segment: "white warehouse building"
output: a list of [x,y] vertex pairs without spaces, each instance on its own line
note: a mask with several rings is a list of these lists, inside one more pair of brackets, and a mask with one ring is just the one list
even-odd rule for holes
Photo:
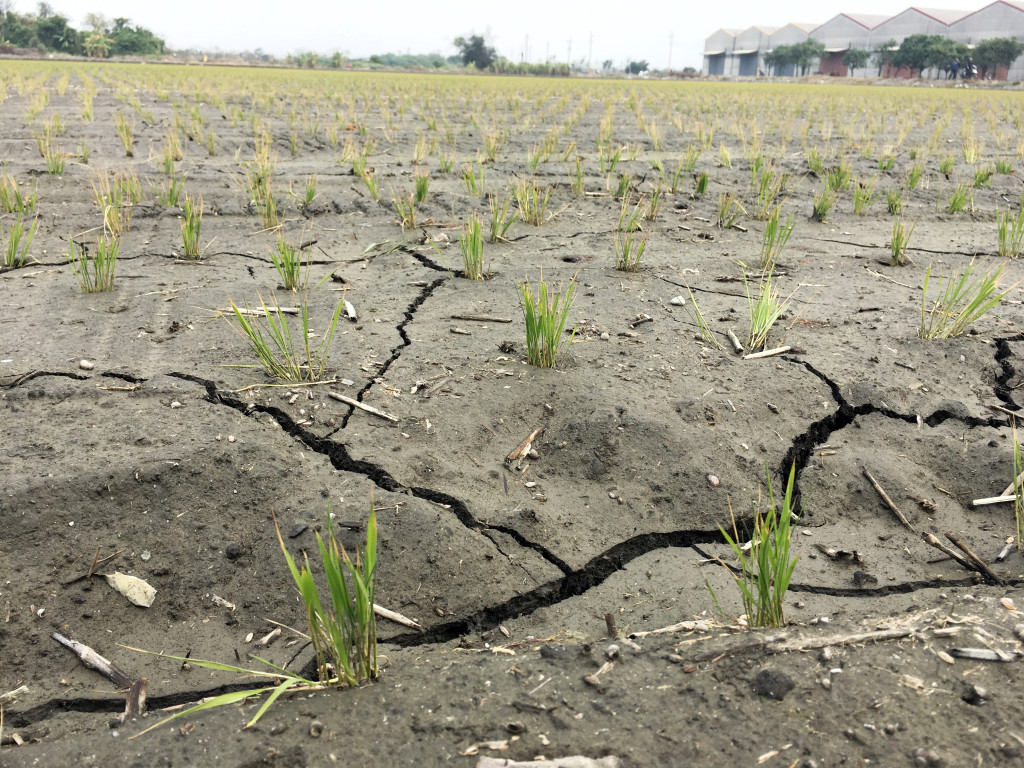
[[[890,17],[855,13],[841,13],[822,24],[787,24],[781,27],[752,26],[746,29],[720,29],[706,39],[702,74],[710,75],[754,77],[769,74],[764,57],[780,45],[791,45],[811,38],[825,45],[826,55],[809,71],[820,74],[842,76],[848,75],[865,76],[877,73],[877,69],[870,64],[865,68],[850,72],[843,62],[844,53],[852,48],[871,50],[888,41],[900,42],[912,34],[942,35],[958,42],[973,46],[984,40],[997,37],[1008,37],[1024,41],[1024,0],[998,0],[976,11],[911,7]],[[995,75],[1001,79],[1024,80],[1024,55],[1005,72],[1001,70]],[[792,66],[776,74],[793,75]]]

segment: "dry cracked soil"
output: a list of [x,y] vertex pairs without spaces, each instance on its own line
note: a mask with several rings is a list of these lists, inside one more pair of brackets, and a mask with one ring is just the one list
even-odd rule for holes
[[[711,90],[676,84],[455,80],[349,75],[309,81],[302,72],[279,76],[277,100],[258,107],[240,90],[215,103],[217,73],[177,69],[172,83],[136,83],[132,67],[88,70],[98,82],[93,121],[78,119],[83,80],[56,92],[60,70],[45,71],[50,104],[34,122],[24,117],[33,95],[10,86],[0,109],[0,152],[12,177],[38,190],[40,226],[25,266],[0,272],[0,426],[2,430],[0,692],[28,688],[3,706],[3,766],[476,765],[482,755],[513,760],[616,756],[626,766],[1024,766],[1024,705],[1019,664],[1021,553],[994,560],[1015,528],[1013,504],[974,507],[971,500],[998,495],[1011,479],[1022,316],[1019,263],[1006,265],[1004,304],[960,337],[928,342],[918,337],[924,269],[995,264],[995,210],[1019,205],[1020,179],[1002,173],[974,192],[973,211],[946,214],[949,191],[973,171],[962,159],[947,180],[932,155],[904,215],[916,223],[906,267],[888,266],[890,217],[880,196],[867,216],[854,215],[848,191],[826,223],[810,220],[811,197],[821,187],[795,137],[776,160],[791,176],[783,210],[796,221],[775,281],[793,302],[767,342],[790,351],[751,361],[734,354],[724,333],[746,334],[745,265],[757,262],[764,222],[743,216],[740,229],[716,227],[718,193],[733,192],[751,209],[750,161],[729,117],[766,124],[773,99],[803,105],[814,145],[849,160],[854,178],[900,186],[937,118],[919,121],[888,171],[837,136],[820,138],[821,104],[883,118],[923,96],[912,88]],[[346,548],[361,547],[372,497],[380,525],[377,603],[420,622],[421,630],[378,619],[382,674],[372,685],[282,696],[253,728],[244,728],[260,701],[191,714],[132,740],[166,708],[253,686],[250,680],[128,650],[125,646],[235,664],[253,653],[298,670],[310,664],[310,648],[290,629],[257,653],[249,642],[282,625],[304,629],[305,615],[274,533],[273,509],[291,552],[315,551],[315,532],[332,523]],[[794,570],[782,629],[746,629],[721,527],[749,532],[752,505],[770,478],[777,496],[795,466]],[[608,113],[626,153],[615,173],[633,173],[637,195],[653,191],[652,157],[674,166],[704,120],[733,155],[728,168],[713,147],[694,168],[712,175],[708,194],[693,196],[691,174],[646,229],[647,251],[635,274],[613,268],[619,206],[593,147]],[[222,312],[231,299],[254,306],[261,297],[290,305],[307,297],[311,326],[320,333],[343,295],[359,315],[340,321],[327,361],[330,384],[287,384],[265,375]],[[463,278],[457,228],[471,211],[488,219],[487,198],[468,194],[459,173],[488,138],[488,124],[505,132],[485,182],[499,202],[513,177],[532,177],[553,191],[545,224],[515,224],[507,242],[485,245],[489,280]],[[68,237],[99,226],[91,182],[101,168],[136,170],[145,191],[123,239],[114,291],[82,295],[64,256]],[[285,238],[311,239],[308,293],[284,293],[269,256],[274,246],[238,181],[252,154],[254,121],[272,132]],[[163,142],[177,114],[216,131],[216,155],[183,137],[185,190],[203,196],[202,260],[181,259],[180,210],[155,200]],[[569,320],[578,333],[554,370],[528,366],[518,283],[578,281]],[[389,193],[411,189],[416,141],[444,135],[424,121],[432,110],[445,112],[458,160],[449,174],[429,155],[430,191],[415,228],[401,229]],[[148,685],[147,716],[120,721],[125,695],[51,639],[54,631],[91,647]],[[66,119],[65,148],[88,143],[89,165],[71,161],[62,176],[46,174],[32,135],[54,111]],[[958,153],[960,122],[1020,95],[943,91],[956,114],[941,139]],[[385,193],[377,203],[339,155],[345,142],[377,137],[369,162]],[[99,551],[98,573],[132,574],[157,588],[152,608],[135,607],[88,570]],[[639,109],[693,105],[659,151],[633,113]],[[966,569],[921,539],[951,533],[989,564],[1000,584]],[[319,90],[342,95],[340,141],[308,127]],[[551,160],[529,168],[529,150],[578,111]],[[125,88],[139,100],[131,158],[113,128],[115,112],[133,113]],[[722,349],[705,342],[683,304],[689,285]],[[569,141],[586,163],[586,195],[571,192]],[[509,467],[505,457],[538,427],[534,456]],[[1012,159],[980,117],[974,124],[991,155]],[[295,195],[313,173],[319,182],[314,204],[302,209]],[[1008,661],[960,658],[961,648],[997,649]],[[332,390],[389,414],[394,422],[330,398]],[[866,468],[908,520],[904,526],[865,477]]]

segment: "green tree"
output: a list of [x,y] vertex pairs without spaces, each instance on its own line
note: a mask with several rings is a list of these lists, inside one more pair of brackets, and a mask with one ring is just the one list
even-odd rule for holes
[[794,45],[778,45],[775,49],[766,54],[764,58],[764,64],[772,74],[778,74],[778,71],[794,63],[795,59]]
[[92,58],[106,58],[109,54],[111,46],[111,40],[102,31],[93,31],[86,36],[83,45],[86,55]]
[[807,74],[813,60],[826,57],[826,50],[825,45],[821,42],[810,38],[802,42],[791,46],[792,62],[800,71],[801,76]]
[[[68,25],[68,20],[63,16],[50,13],[45,16],[40,15],[36,22],[36,31],[40,44],[51,50],[69,53],[81,53],[81,47],[78,32]],[[42,2],[40,6],[46,5]]]
[[898,44],[894,38],[879,44],[874,47],[873,63],[877,66],[878,70],[877,75],[881,76],[885,67],[891,64],[893,55],[898,46]]
[[899,69],[907,68],[913,76],[915,72],[920,76],[925,69],[935,65],[937,51],[941,50],[946,38],[939,35],[914,34],[907,37],[899,44],[899,48],[892,55],[891,64]]
[[990,69],[994,71],[997,67],[1002,66],[1009,68],[1017,58],[1024,54],[1024,43],[1010,38],[993,38],[980,42],[973,51],[973,57],[979,69],[979,73],[982,78],[986,77]]
[[845,54],[843,58],[843,63],[847,66],[850,75],[855,70],[864,68],[873,54],[869,51],[864,49],[850,48]]
[[494,48],[486,45],[484,38],[478,35],[472,35],[468,39],[460,36],[454,40],[454,44],[459,50],[462,63],[467,66],[471,64],[475,65],[477,69],[486,69],[498,58]]
[[111,55],[137,55],[141,56],[162,54],[165,49],[164,41],[156,36],[150,31],[140,26],[132,27],[129,19],[122,17],[118,17],[113,20],[109,36],[111,40]]
[[343,55],[339,52],[334,52],[330,59],[330,66],[337,69],[342,67],[344,60]]
[[630,61],[626,68],[626,72],[630,74],[639,74],[645,71],[649,68],[649,63],[645,60],[638,61]]
[[612,70],[613,66],[613,61],[609,59],[602,62],[602,71],[608,71]]
[[36,29],[35,20],[30,17],[20,15],[12,11],[8,11],[5,16],[4,33],[4,41],[15,47],[24,48],[37,48],[40,44]]

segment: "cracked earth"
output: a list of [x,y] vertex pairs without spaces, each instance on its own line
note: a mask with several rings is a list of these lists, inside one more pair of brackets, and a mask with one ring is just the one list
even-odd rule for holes
[[[713,225],[718,191],[748,194],[748,162],[717,169],[709,152],[697,168],[712,173],[711,194],[676,194],[653,224],[642,270],[627,275],[612,268],[617,210],[592,157],[585,198],[570,194],[567,163],[542,163],[537,180],[553,186],[553,220],[539,227],[517,223],[509,242],[486,246],[491,279],[475,283],[460,276],[458,248],[424,244],[488,205],[431,165],[431,196],[416,214],[423,228],[403,232],[388,205],[375,203],[322,137],[304,137],[290,157],[286,118],[272,112],[286,235],[298,242],[314,220],[309,303],[312,327],[321,328],[344,294],[359,314],[339,327],[328,362],[334,385],[286,386],[260,371],[218,308],[273,295],[287,303],[268,255],[272,242],[231,177],[253,151],[247,124],[232,127],[221,109],[176,92],[167,102],[141,91],[156,121],[138,125],[135,159],[126,159],[113,131],[114,88],[131,70],[118,70],[97,96],[95,122],[70,121],[67,145],[87,139],[94,157],[58,178],[41,174],[22,98],[12,91],[0,106],[1,147],[11,174],[38,182],[42,221],[29,266],[0,273],[0,419],[3,427],[1,690],[29,688],[3,711],[3,765],[180,765],[475,764],[474,743],[505,743],[497,757],[616,755],[629,765],[779,765],[1022,765],[1020,677],[1014,664],[953,660],[948,651],[964,646],[1020,650],[1012,601],[1024,580],[1020,553],[993,562],[1014,529],[1013,505],[973,507],[972,499],[999,495],[1013,473],[1010,413],[1018,411],[1021,290],[962,338],[919,340],[920,284],[929,261],[948,269],[972,256],[995,263],[994,211],[1020,192],[1016,177],[996,176],[967,215],[936,213],[951,184],[933,169],[909,198],[908,216],[918,221],[907,268],[884,267],[891,221],[878,201],[871,217],[854,216],[848,198],[825,225],[806,218],[817,180],[805,176],[786,203],[798,224],[781,260],[779,285],[795,302],[769,343],[792,345],[788,354],[754,361],[732,355],[724,332],[743,334],[747,311],[738,262],[757,261],[762,223],[724,232]],[[148,684],[150,712],[252,684],[127,650],[123,646],[235,663],[252,650],[244,638],[305,622],[274,532],[273,509],[295,554],[309,548],[330,507],[342,543],[358,547],[372,496],[381,526],[377,603],[419,621],[422,632],[379,620],[382,678],[371,686],[281,699],[254,729],[242,729],[256,704],[204,713],[128,741],[152,720],[118,723],[125,698],[49,638],[55,631],[91,646]],[[156,159],[179,99],[195,105],[218,130],[219,155],[186,147],[187,188],[206,199],[203,261],[181,261],[177,212],[147,199],[136,209],[111,293],[82,295],[61,255],[67,235],[96,225],[88,180],[96,167],[133,167],[145,182],[159,182]],[[797,562],[782,630],[745,631],[720,528],[747,524],[768,476],[779,489],[792,466],[800,516],[792,539]],[[502,196],[506,177],[527,174],[525,152],[595,88],[570,138],[590,148],[607,105],[615,109],[616,139],[645,146],[646,137],[623,102],[633,86],[525,83],[537,125],[512,120],[508,143],[488,170],[488,186]],[[579,280],[571,318],[579,333],[556,371],[528,367],[516,283],[541,271],[549,281]],[[410,154],[418,129],[410,109],[373,163],[380,178],[400,190],[412,185]],[[158,591],[152,608],[138,609],[86,573],[97,549],[114,569],[146,579]],[[327,80],[322,88],[353,89],[357,105],[417,103],[416,79]],[[1002,583],[988,583],[921,540],[949,531],[989,563]],[[670,302],[690,285],[724,350],[703,344],[685,309]],[[287,632],[261,654],[299,669],[311,660],[302,640]],[[644,86],[647,111],[697,104],[699,94]],[[282,191],[315,172],[320,182],[315,210],[303,215]],[[652,179],[648,147],[623,165],[647,192]],[[537,427],[536,457],[509,468],[504,457]],[[495,102],[488,80],[458,85],[469,104]],[[903,526],[865,478],[868,469],[915,529]],[[331,399],[333,390],[394,416],[394,422]],[[906,634],[855,643],[841,639],[881,629]],[[620,656],[595,684],[594,674],[614,641]],[[693,138],[679,133],[661,154],[673,159]],[[476,148],[480,133],[466,124],[458,151]],[[75,82],[51,107],[73,112]],[[855,176],[875,174],[871,161],[852,154]],[[779,161],[798,175],[805,166],[799,151]],[[764,675],[788,684],[764,693]],[[990,95],[957,93],[960,106]],[[738,159],[743,146],[720,129]],[[1023,277],[1011,262],[1008,284]]]

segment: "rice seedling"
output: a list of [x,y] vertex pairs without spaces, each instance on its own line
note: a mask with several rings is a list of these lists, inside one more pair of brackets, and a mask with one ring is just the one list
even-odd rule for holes
[[967,210],[969,207],[973,209],[973,193],[969,187],[963,183],[959,183],[947,199],[947,213],[951,214]]
[[42,148],[43,156],[47,173],[51,175],[63,175],[66,168],[66,155],[62,147],[52,140],[48,140]]
[[288,316],[275,302],[268,306],[260,296],[262,312],[249,310],[247,305],[241,308],[231,301],[234,322],[225,318],[233,330],[245,339],[263,367],[273,377],[296,382],[315,382],[323,379],[327,366],[327,357],[344,304],[343,297],[327,325],[327,329],[320,337],[319,343],[314,346],[312,341],[316,336],[309,326],[308,303],[304,299],[299,306],[300,329],[293,335],[288,323]]
[[965,160],[968,164],[974,164],[978,159],[983,149],[982,143],[973,135],[969,135],[964,137],[962,145],[962,153]]
[[826,175],[826,187],[834,192],[846,191],[849,187],[852,181],[852,172],[846,159],[844,157],[839,165],[829,170]]
[[970,325],[983,319],[989,311],[998,306],[1013,287],[997,294],[1005,265],[990,269],[979,275],[975,271],[975,263],[973,259],[962,271],[956,270],[945,278],[940,271],[936,278],[936,296],[929,304],[928,291],[932,276],[931,264],[927,269],[922,290],[920,336],[924,340],[943,339],[961,335]]
[[462,235],[460,239],[460,249],[463,261],[465,277],[471,280],[480,280],[484,279],[483,258],[483,248],[484,244],[481,223],[476,214],[472,214],[469,219],[464,225]]
[[768,162],[757,173],[757,181],[754,205],[754,214],[756,219],[760,221],[767,220],[780,203],[778,199],[788,182],[788,177],[784,174],[777,174],[774,163]]
[[858,182],[853,192],[853,198],[854,214],[863,216],[868,214],[876,195],[876,185],[877,179],[873,176],[867,184]]
[[414,193],[414,200],[417,204],[425,202],[427,198],[429,190],[429,174],[425,173],[416,173],[414,177],[415,190]]
[[399,218],[399,222],[402,229],[410,228],[415,228],[415,190],[412,191],[405,197],[396,194],[392,188],[391,192],[392,198],[392,202]]
[[732,168],[732,164],[731,157],[728,149],[724,144],[720,144],[718,163],[720,167]]
[[694,196],[701,196],[707,193],[709,182],[709,176],[708,172],[702,172],[696,176],[695,183]]
[[995,160],[995,169],[998,174],[1006,175],[1014,173],[1012,161],[1002,160]]
[[886,171],[891,170],[893,167],[895,159],[893,155],[889,154],[884,154],[879,158],[877,166],[879,170]]
[[741,213],[745,213],[741,205],[732,192],[720,192],[718,200],[717,213],[717,226],[721,229],[729,229],[735,224]]
[[837,193],[826,186],[824,189],[814,193],[812,205],[812,219],[816,221],[823,222],[827,221],[836,203],[837,197]]
[[744,279],[749,315],[749,327],[745,345],[752,350],[758,350],[763,347],[773,326],[789,307],[791,302],[791,296],[782,301],[777,288],[772,282],[773,272],[770,268],[762,273],[758,286],[756,297],[751,294],[749,283]]
[[890,187],[885,189],[885,194],[887,211],[892,215],[900,215],[906,203],[905,193],[899,189]]
[[476,169],[470,163],[463,167],[462,179],[468,194],[474,196],[479,197],[483,195],[485,191],[485,167],[483,163],[479,163]]
[[991,181],[995,171],[991,168],[982,168],[975,170],[973,180],[973,186],[976,188],[986,188],[991,186]]
[[700,309],[694,294],[687,283],[686,288],[689,298],[689,303],[684,304],[684,309],[696,325],[700,334],[704,341],[717,349],[722,349],[722,345],[712,331],[705,317]]
[[516,183],[513,190],[519,210],[520,219],[537,227],[544,223],[551,192],[550,188],[546,189],[542,194],[532,179],[522,179]]
[[659,183],[652,191],[647,201],[647,204],[642,217],[647,221],[655,221],[665,203],[665,194],[663,186]]
[[87,142],[83,140],[76,150],[75,155],[81,164],[87,165],[89,161],[90,153]]
[[181,231],[183,247],[183,255],[185,259],[199,260],[202,256],[202,250],[200,244],[200,238],[203,209],[203,200],[201,195],[197,200],[186,194],[182,206],[183,215],[181,219]]
[[952,173],[955,161],[954,156],[947,156],[941,160],[939,164],[939,172],[947,176],[948,176]]
[[565,330],[569,312],[574,301],[576,289],[576,279],[574,275],[564,293],[561,284],[551,296],[551,290],[541,274],[540,282],[535,294],[534,288],[528,280],[519,285],[519,292],[522,303],[526,331],[528,363],[535,366],[554,368],[563,343],[568,347],[572,343],[576,331],[575,327],[566,339]]
[[76,243],[73,236],[68,238],[69,250],[63,254],[68,260],[83,293],[103,292],[113,290],[116,265],[121,239],[106,232],[97,239],[94,253],[90,256],[88,248],[84,243],[77,243],[78,249],[76,254]]
[[605,149],[606,145],[602,144],[599,148],[599,160],[601,172],[610,174],[614,172],[617,165],[620,161],[623,147],[619,145],[612,154],[606,156]]
[[415,166],[422,165],[428,154],[428,142],[426,136],[420,136],[414,145],[412,159]]
[[32,193],[25,193],[15,179],[3,167],[0,171],[0,209],[6,212],[25,215],[35,213],[38,200],[38,188],[33,188]]
[[923,175],[924,169],[924,163],[919,163],[914,165],[908,173],[907,180],[907,188],[911,190],[916,189]]
[[98,172],[91,181],[95,201],[103,214],[104,226],[107,233],[114,238],[118,238],[129,229],[134,204],[141,199],[141,184],[133,171],[131,169],[118,173]]
[[575,159],[575,169],[570,174],[570,185],[572,193],[578,196],[583,196],[585,193],[585,176],[583,163],[578,154]]
[[215,130],[211,130],[206,133],[205,142],[206,149],[209,157],[214,157],[217,153],[217,143],[216,145],[217,138]]
[[39,218],[34,217],[30,225],[26,230],[24,217],[20,213],[5,234],[3,224],[0,220],[0,249],[3,255],[3,266],[17,268],[22,267],[27,259],[27,254],[38,228]]
[[1024,549],[1024,482],[1017,482],[1024,471],[1024,463],[1019,440],[1017,436],[1015,419],[1011,419],[1013,446],[1013,483],[1015,522],[1015,534],[1017,549],[1020,550]]
[[[295,292],[301,289],[305,289],[308,279],[310,259],[308,254],[304,264],[300,248],[286,241],[282,234],[278,233],[276,248],[270,251],[271,260],[282,282],[284,290]],[[309,239],[312,240],[312,225]],[[302,271],[305,265],[305,272]]]
[[789,240],[794,227],[792,213],[786,222],[781,222],[781,206],[777,206],[767,221],[763,235],[760,259],[760,270],[770,272],[774,271],[775,266],[783,248]]
[[306,178],[303,189],[303,193],[300,199],[300,209],[304,211],[310,211],[317,196],[318,180],[316,175],[312,174]]
[[639,202],[630,210],[630,201],[628,197],[623,197],[616,232],[634,232],[642,229],[642,202]]
[[998,253],[1001,258],[1020,258],[1024,253],[1024,209],[1020,209],[1013,215],[1009,210],[1001,212],[997,210],[997,225]]
[[633,272],[639,270],[640,262],[647,245],[647,235],[641,235],[634,231],[622,233],[617,233],[615,241],[616,251],[616,268],[622,271]]
[[120,112],[116,113],[115,120],[117,133],[123,144],[127,157],[133,157],[133,142],[134,122],[125,117],[124,113]]
[[894,221],[890,242],[889,244],[891,253],[890,266],[902,266],[905,262],[909,241],[916,224],[912,222],[908,227],[901,218]]
[[739,572],[729,571],[739,588],[743,607],[749,626],[760,627],[766,626],[779,627],[785,625],[784,600],[798,557],[790,558],[791,522],[795,514],[793,503],[793,491],[795,472],[795,463],[790,472],[781,508],[777,510],[770,473],[766,473],[768,500],[768,510],[762,514],[760,494],[754,505],[753,533],[748,553],[741,542],[734,515],[732,536],[722,527],[722,534],[740,562]]
[[361,179],[365,185],[371,197],[375,202],[380,200],[380,190],[371,170],[366,167],[365,159],[356,157],[352,160],[353,173]]
[[492,196],[489,201],[491,216],[491,225],[489,239],[490,243],[507,242],[507,236],[511,227],[519,217],[519,211],[510,211],[512,196],[506,195],[504,202],[499,206],[496,198]]
[[439,165],[441,173],[445,174],[450,173],[455,161],[455,156],[454,152],[447,152],[449,153],[439,154]]
[[166,186],[162,187],[156,188],[156,196],[158,201],[165,207],[176,207],[184,184],[184,176],[171,176],[167,181]]
[[239,703],[243,700],[271,692],[245,727],[254,726],[280,695],[290,690],[314,691],[330,687],[355,687],[365,680],[374,680],[379,676],[374,605],[378,539],[378,530],[375,510],[372,501],[367,523],[367,541],[361,557],[357,548],[354,561],[336,538],[329,508],[326,520],[327,541],[317,530],[316,535],[330,599],[326,610],[306,556],[300,569],[285,547],[275,515],[274,521],[278,539],[294,582],[306,608],[308,634],[317,667],[317,680],[303,678],[256,656],[251,657],[267,666],[268,670],[253,670],[207,660],[175,656],[124,646],[130,650],[145,653],[215,671],[224,671],[271,680],[273,685],[222,694],[174,713],[131,737],[136,738],[177,718],[192,715],[202,710]]
[[825,171],[825,166],[824,159],[819,151],[816,147],[811,147],[806,154],[806,162],[809,170],[817,176],[823,175]]
[[633,174],[629,173],[619,175],[616,188],[612,195],[614,199],[621,199],[630,195],[632,188],[634,179]]

